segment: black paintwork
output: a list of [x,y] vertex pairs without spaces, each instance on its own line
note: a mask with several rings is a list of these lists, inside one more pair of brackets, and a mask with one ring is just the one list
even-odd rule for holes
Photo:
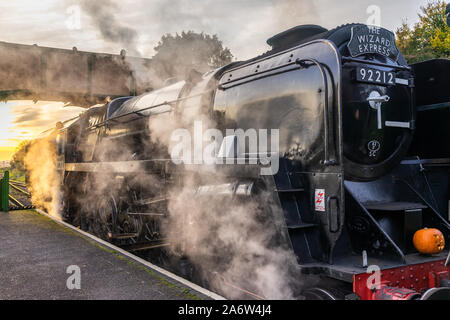
[[[383,122],[390,121],[410,122],[415,120],[415,110],[412,99],[412,87],[400,85],[378,85],[355,82],[355,67],[363,64],[350,61],[343,65],[343,83],[352,84],[343,86],[343,126],[344,134],[343,139],[346,170],[346,176],[354,180],[369,180],[383,175],[397,165],[408,149],[412,136],[412,130],[406,128],[386,127]],[[372,91],[376,91],[381,95],[388,95],[390,100],[382,105],[382,116],[383,127],[381,131],[377,126],[377,110],[368,106],[367,98]],[[381,146],[374,156],[370,156],[368,144],[375,139]],[[375,66],[371,68],[385,71],[397,71],[388,64],[383,67]],[[374,56],[369,62],[385,63],[385,58]],[[411,78],[409,72],[401,71],[396,74],[405,79]]]
[[[375,262],[384,268],[435,259],[417,256],[411,245],[411,235],[422,226],[436,226],[449,238],[449,224],[444,219],[448,197],[448,175],[442,179],[437,177],[444,171],[424,170],[420,163],[398,165],[408,150],[413,135],[416,112],[414,101],[414,78],[400,53],[397,58],[371,53],[352,58],[347,45],[355,24],[342,26],[329,31],[310,26],[291,29],[272,38],[273,50],[251,60],[235,63],[213,72],[201,78],[197,77],[133,98],[113,101],[107,106],[87,112],[67,130],[67,141],[73,141],[66,150],[66,162],[103,162],[120,161],[144,171],[156,170],[158,176],[193,174],[189,168],[169,167],[167,150],[151,142],[151,130],[147,127],[152,120],[161,117],[175,117],[183,126],[194,106],[209,117],[225,135],[225,129],[280,129],[280,169],[274,176],[260,176],[259,165],[220,166],[216,169],[234,183],[250,181],[263,184],[271,191],[274,202],[270,208],[280,221],[278,226],[283,239],[287,239],[303,272],[320,273],[346,281],[351,281],[353,272],[363,272],[361,252],[367,250],[370,262]],[[408,84],[386,85],[356,82],[355,72],[358,65],[394,73]],[[367,99],[372,91],[391,97],[382,107],[382,128],[378,128],[377,111],[369,106]],[[325,211],[315,211],[315,189],[325,189]],[[68,164],[71,177],[67,183],[77,184],[74,175],[86,169]],[[385,121],[412,123],[411,128],[387,127]],[[374,139],[381,145],[375,154],[370,155],[368,145]],[[201,176],[199,184],[214,181],[214,176]],[[116,145],[128,146],[119,150],[107,147]],[[111,175],[124,173],[110,167]],[[139,169],[127,173],[139,174]],[[440,186],[433,185],[434,178]]]
[[416,133],[411,148],[409,152],[411,156],[417,156],[424,159],[431,158],[450,158],[450,145],[447,140],[450,135],[450,128],[448,119],[450,118],[450,60],[446,59],[435,59],[411,65],[415,76],[415,97],[418,110]]

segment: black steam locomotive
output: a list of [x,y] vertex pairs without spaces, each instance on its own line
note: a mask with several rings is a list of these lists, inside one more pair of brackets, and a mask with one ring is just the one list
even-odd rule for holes
[[[168,212],[169,190],[178,184],[185,175],[193,176],[193,198],[218,197],[224,207],[235,201],[247,202],[256,201],[270,213],[282,243],[295,256],[299,273],[328,280],[302,289],[301,295],[313,299],[357,298],[362,299],[404,299],[442,297],[450,291],[450,268],[445,266],[450,238],[449,210],[450,190],[448,167],[450,163],[450,149],[446,141],[450,134],[447,123],[449,106],[449,60],[436,60],[409,66],[396,46],[393,33],[382,28],[358,24],[349,24],[329,30],[313,25],[302,25],[273,36],[267,42],[273,49],[249,61],[236,62],[203,75],[192,72],[184,80],[139,96],[118,98],[103,106],[90,108],[79,117],[56,131],[63,190],[64,219],[131,250],[150,249],[164,246],[164,219]],[[262,174],[260,169],[269,166],[260,154],[233,151],[226,157],[256,158],[256,164],[215,165],[214,173],[199,170],[196,165],[174,165],[165,145],[154,140],[151,123],[171,121],[182,127],[191,127],[197,113],[206,116],[225,136],[224,141],[233,141],[234,137],[226,136],[226,129],[279,129],[278,170],[270,175]],[[439,229],[447,241],[445,249],[436,255],[419,254],[412,244],[413,233],[425,227]],[[381,271],[378,285],[369,286],[367,281],[372,275],[366,268],[376,265]]]

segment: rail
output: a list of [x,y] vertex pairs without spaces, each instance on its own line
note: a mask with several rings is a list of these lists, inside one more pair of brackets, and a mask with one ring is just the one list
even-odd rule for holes
[[10,187],[11,187],[19,192],[24,194],[30,197],[31,195],[30,193],[20,188],[19,186],[23,186],[21,184],[17,184],[15,183],[9,182]]

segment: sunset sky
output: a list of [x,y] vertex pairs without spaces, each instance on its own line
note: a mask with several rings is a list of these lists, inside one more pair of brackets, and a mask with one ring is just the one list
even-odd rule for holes
[[[290,27],[301,24],[317,24],[329,28],[352,22],[366,22],[370,15],[366,10],[371,6],[378,6],[380,10],[380,21],[382,26],[391,30],[397,29],[405,18],[410,24],[416,22],[419,7],[426,4],[428,0],[316,0],[140,0],[95,0],[96,7],[86,0],[0,0],[0,41],[71,49],[75,45],[79,50],[88,51],[118,53],[123,48],[145,57],[151,57],[154,53],[153,49],[163,34],[190,30],[217,35],[239,60],[250,58],[268,49],[265,40],[273,35]],[[42,131],[54,126],[57,121],[68,119],[79,114],[82,109],[74,107],[63,107],[62,103],[52,102],[10,101],[6,103],[0,103],[0,160],[9,159],[16,146],[25,139],[30,139]],[[106,26],[112,26],[114,21],[120,27],[128,27],[135,36],[125,41],[111,39],[101,30]]]
[[45,102],[39,101],[35,104],[31,101],[14,101],[6,103],[0,102],[0,108],[1,112],[0,121],[0,161],[9,159],[17,146],[21,141],[35,137],[38,134],[54,126],[58,120],[62,120],[69,119],[76,116],[85,109],[77,107],[64,107],[64,104],[60,102]]

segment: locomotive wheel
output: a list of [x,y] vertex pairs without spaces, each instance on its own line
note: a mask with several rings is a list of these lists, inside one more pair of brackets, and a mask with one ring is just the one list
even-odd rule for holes
[[127,245],[135,243],[141,238],[143,233],[144,223],[142,217],[138,215],[136,216],[129,215],[129,212],[139,212],[139,209],[134,208],[129,204],[136,202],[137,198],[135,192],[129,193],[127,198],[120,197],[118,202],[116,206],[116,217],[115,224],[117,233],[126,233],[128,234],[135,233],[139,235],[136,237],[124,239],[119,240],[121,245]]
[[448,287],[442,287],[438,288],[433,288],[429,289],[424,293],[420,299],[421,300],[449,300],[450,298],[450,288]]
[[94,215],[92,229],[93,233],[97,236],[104,240],[108,240],[109,238],[108,236],[112,234],[113,232],[117,215],[117,208],[115,200],[111,195],[111,197],[100,200],[96,211]]
[[311,289],[307,289],[302,292],[302,296],[304,296],[306,300],[337,300],[336,296],[327,290],[322,288],[309,288]]
[[84,214],[80,213],[81,214],[78,214],[74,221],[76,224],[78,221],[81,230],[89,232],[89,224],[88,220]]
[[95,213],[95,209],[92,204],[85,204],[85,205],[78,209],[77,212],[76,217],[75,219],[79,221],[80,227],[82,230],[91,233],[93,233],[93,217]]

